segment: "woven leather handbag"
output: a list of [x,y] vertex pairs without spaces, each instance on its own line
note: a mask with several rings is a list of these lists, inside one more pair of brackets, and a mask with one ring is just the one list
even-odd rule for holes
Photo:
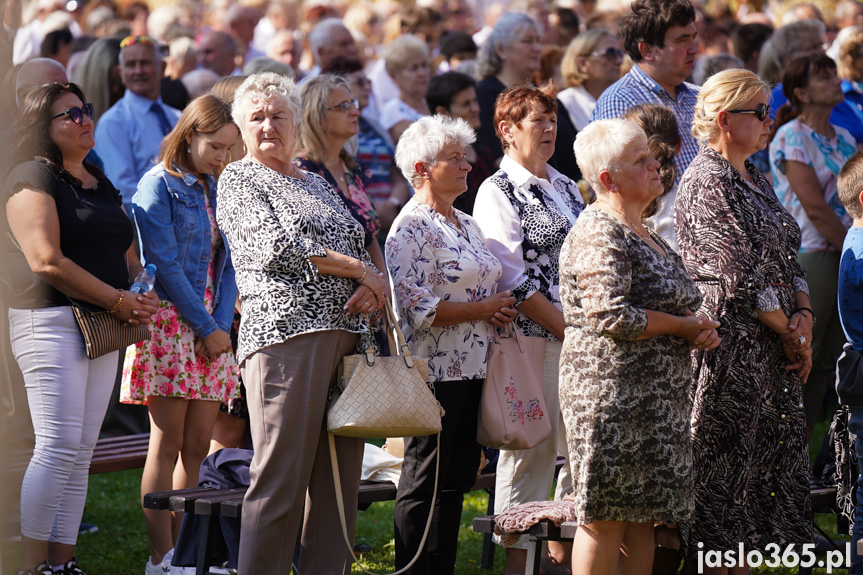
[[333,390],[327,417],[327,430],[336,435],[369,438],[404,437],[436,434],[441,430],[441,408],[428,381],[428,369],[426,360],[412,356],[396,320],[391,305],[386,302],[386,321],[396,333],[397,347],[401,354],[388,357],[376,357],[374,346],[369,346],[364,353],[345,356],[339,366],[338,385]]
[[[327,417],[328,440],[336,497],[344,540],[354,559],[362,571],[370,575],[376,575],[357,561],[347,530],[334,435],[383,438],[430,435],[437,434],[439,453],[443,411],[428,380],[427,361],[412,356],[389,301],[385,305],[385,320],[388,325],[387,334],[395,330],[397,347],[391,344],[391,350],[399,350],[401,354],[388,357],[376,357],[373,344],[364,353],[345,356],[339,366],[338,385],[334,388]],[[432,521],[438,483],[439,457],[435,456],[435,486],[425,530],[417,552],[408,565],[390,575],[399,575],[410,569],[423,552]]]
[[478,415],[477,442],[485,446],[506,450],[516,450],[527,449],[538,445],[550,437],[552,430],[543,393],[543,370],[545,343],[543,338],[519,336],[518,332],[510,323],[505,334],[499,337],[496,330],[489,348],[486,377],[483,385],[482,396]]
[[133,325],[122,322],[107,311],[92,311],[73,301],[72,309],[75,319],[83,338],[88,359],[94,359],[111,352],[122,349],[139,342],[152,339],[148,326],[141,324]]

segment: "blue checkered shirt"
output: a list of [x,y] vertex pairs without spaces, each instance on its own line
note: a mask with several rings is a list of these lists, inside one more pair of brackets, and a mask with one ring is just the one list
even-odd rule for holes
[[676,116],[682,140],[682,147],[675,159],[675,189],[685,170],[698,153],[699,145],[691,133],[691,128],[699,86],[685,82],[677,87],[676,99],[635,64],[629,72],[603,92],[596,104],[591,120],[616,118],[620,117],[631,108],[639,104],[652,103],[661,104],[672,110]]

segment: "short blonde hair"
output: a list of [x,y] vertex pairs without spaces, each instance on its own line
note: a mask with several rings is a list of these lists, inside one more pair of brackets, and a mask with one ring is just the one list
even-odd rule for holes
[[387,48],[384,58],[386,71],[392,77],[401,72],[406,66],[408,61],[419,56],[424,58],[427,63],[430,57],[427,44],[422,40],[416,36],[409,34],[405,34],[392,41]]
[[282,103],[292,113],[295,126],[299,125],[301,117],[301,101],[299,91],[294,81],[290,78],[270,72],[263,72],[247,77],[235,92],[232,107],[232,116],[235,123],[240,129],[241,133],[245,133],[246,121],[246,114],[256,105],[264,101],[274,99]]
[[769,98],[771,93],[769,85],[752,72],[744,69],[730,69],[718,73],[710,77],[701,88],[697,100],[691,130],[693,137],[702,145],[706,145],[718,135],[718,129],[716,125],[716,118],[721,111],[738,108],[760,93],[766,94]]
[[603,39],[614,36],[607,29],[603,28],[595,28],[581,33],[572,40],[566,50],[561,65],[561,72],[568,87],[574,87],[579,86],[587,80],[588,76],[579,70],[577,64],[578,59],[588,57],[592,54]]
[[861,74],[853,64],[863,56],[860,49],[863,44],[863,26],[854,26],[841,42],[837,62],[837,72],[839,76],[844,79],[856,82],[863,80],[863,74]]
[[647,137],[641,126],[632,121],[616,118],[612,119],[593,121],[577,134],[573,147],[578,166],[584,177],[597,194],[605,193],[606,189],[601,184],[599,176],[602,171],[617,171],[618,163],[626,147],[635,139],[639,138],[647,142]]

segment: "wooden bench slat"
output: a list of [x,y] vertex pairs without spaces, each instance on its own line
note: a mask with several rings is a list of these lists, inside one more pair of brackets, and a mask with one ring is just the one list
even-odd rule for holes
[[194,513],[202,515],[219,515],[219,512],[221,504],[228,501],[242,501],[245,495],[247,489],[243,487],[223,491],[219,491],[218,495],[210,496],[205,496],[197,499],[194,503]]
[[170,508],[170,501],[172,497],[178,498],[204,496],[208,493],[212,493],[216,491],[211,488],[197,487],[159,492],[146,493],[143,499],[143,507],[148,509],[163,510]]

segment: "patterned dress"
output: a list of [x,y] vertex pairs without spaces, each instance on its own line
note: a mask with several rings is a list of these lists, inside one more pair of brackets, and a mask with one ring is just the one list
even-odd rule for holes
[[[198,356],[194,352],[196,335],[192,327],[179,313],[172,302],[162,299],[150,326],[151,340],[138,343],[127,348],[122,375],[120,400],[124,403],[145,404],[147,396],[154,395],[169,397],[225,402],[238,397],[238,371],[233,351],[228,351],[212,361],[206,355]],[[218,229],[208,195],[204,193],[211,234],[211,253],[216,254],[222,249],[222,236]],[[204,303],[208,313],[212,314],[215,308],[214,287],[214,262],[211,257],[208,267]]]
[[676,223],[680,252],[689,275],[695,280],[704,298],[700,311],[721,322],[718,332],[723,341],[717,349],[694,353],[692,430],[696,511],[693,525],[682,533],[693,556],[700,541],[704,550],[731,550],[742,542],[746,548],[764,551],[767,544],[803,544],[811,540],[807,442],[800,381],[795,373],[784,371],[787,364],[779,336],[758,320],[756,312],[782,309],[789,316],[795,308],[795,291],[806,291],[804,273],[796,258],[801,239],[799,226],[780,203],[766,178],[750,163],[746,163],[750,184],[717,152],[704,146],[682,179],[676,202]]
[[666,335],[635,341],[647,327],[646,309],[677,315],[696,310],[702,299],[696,286],[687,275],[679,256],[656,234],[650,233],[667,254],[664,258],[619,220],[595,207],[588,207],[577,220],[563,247],[560,261],[561,293],[566,329],[561,358],[560,402],[566,428],[572,473],[577,523],[586,524],[595,521],[651,521],[684,522],[690,520],[693,508],[692,463],[689,436],[689,390],[691,371],[689,344],[682,338]]

